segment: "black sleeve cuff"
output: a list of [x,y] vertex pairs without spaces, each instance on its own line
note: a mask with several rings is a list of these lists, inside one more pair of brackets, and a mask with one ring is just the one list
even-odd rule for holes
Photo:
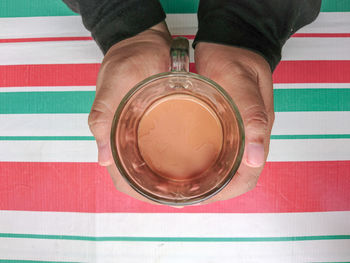
[[193,48],[199,42],[208,42],[229,45],[247,49],[257,53],[264,57],[270,65],[272,72],[275,68],[281,59],[281,47],[272,42],[261,33],[254,28],[237,17],[225,18],[218,16],[217,18],[213,13],[214,17],[208,16],[200,21],[198,32],[193,43]]
[[105,54],[111,46],[120,41],[131,37],[163,21],[166,16],[158,0],[63,0],[72,10],[81,14],[84,25],[91,33],[93,37],[103,52]]
[[199,42],[210,42],[235,46],[251,50],[263,56],[267,61],[273,71],[281,59],[281,50],[288,38],[303,26],[313,21],[317,16],[320,10],[321,0],[233,0],[200,0],[198,13],[199,29],[193,44],[193,48]]
[[122,7],[112,11],[113,9],[104,17],[98,22],[92,30],[92,35],[104,53],[105,54],[111,46],[120,41],[133,36],[159,23],[165,19],[165,14],[159,2],[157,1],[144,0],[142,1],[125,1],[131,3],[127,4],[122,4]]

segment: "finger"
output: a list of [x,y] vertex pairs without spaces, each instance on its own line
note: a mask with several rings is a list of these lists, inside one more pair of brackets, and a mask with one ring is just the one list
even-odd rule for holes
[[257,84],[257,80],[252,75],[234,74],[230,74],[218,75],[212,75],[212,79],[224,88],[234,100],[241,114],[244,123],[245,131],[245,147],[243,159],[239,169],[229,184],[219,193],[201,204],[206,204],[221,200],[226,200],[240,195],[254,188],[257,182],[267,157],[269,141],[270,127],[267,113],[264,102]]
[[259,77],[257,82],[265,107],[267,113],[268,121],[269,135],[271,132],[275,117],[274,108],[273,85],[272,74],[270,67],[267,64],[265,67],[261,67],[258,69],[258,73]]
[[110,134],[113,117],[116,110],[119,104],[126,93],[144,77],[135,75],[137,74],[132,74],[133,67],[126,65],[126,61],[119,66],[120,61],[116,63],[113,61],[102,65],[98,77],[96,89],[96,95],[89,116],[88,121],[89,127],[96,140],[98,151],[98,161],[100,165],[105,166],[111,165],[113,162],[110,143]]
[[138,200],[152,204],[156,204],[159,205],[159,203],[157,203],[148,199],[137,192],[132,188],[120,174],[115,165],[111,165],[106,167],[110,175],[117,190],[134,198]]
[[[158,203],[147,198],[140,194],[131,187],[121,175],[115,165],[111,165],[106,167],[113,181],[115,188],[119,191],[140,201],[156,205],[160,205],[160,203]],[[169,206],[171,207],[179,209],[183,208],[185,206]]]
[[98,161],[100,165],[107,166],[113,163],[110,142],[110,134],[113,117],[118,106],[123,97],[139,80],[124,74],[118,72],[119,68],[117,65],[109,69],[104,68],[100,70],[97,83],[95,100],[94,101],[89,116],[88,121],[89,127],[96,140],[98,151]]
[[120,56],[119,51],[117,55],[111,51],[105,58],[101,66],[98,77],[96,89],[96,96],[90,113],[88,122],[91,131],[95,137],[98,149],[98,161],[100,165],[107,166],[113,163],[110,142],[110,134],[111,126],[115,111],[125,94],[140,81],[152,75],[165,71],[168,60],[162,61],[154,61],[148,63],[148,67],[141,67],[135,62],[142,61],[150,61],[144,58],[130,59],[125,58],[118,59]]
[[234,198],[254,189],[257,184],[259,177],[263,167],[255,168],[250,167],[243,163],[242,163],[237,173],[233,177],[229,184],[219,192],[219,193],[207,200],[202,202],[201,205],[208,204],[218,201],[222,201]]
[[[245,102],[241,102],[242,113],[242,116],[245,127],[246,142],[243,160],[245,164],[251,167],[260,167],[264,165],[266,153],[265,148],[267,144],[268,139],[266,138],[269,131],[268,124],[268,120],[267,113],[263,105],[260,105],[258,101],[256,101],[252,98],[247,99]],[[248,103],[256,103],[250,105]]]
[[112,164],[112,159],[111,152],[109,135],[111,128],[111,124],[113,117],[113,112],[111,108],[107,106],[109,102],[104,101],[100,98],[96,97],[89,115],[88,121],[89,127],[96,140],[97,145],[98,149],[98,161],[100,165],[105,166]]
[[233,74],[226,74],[217,78],[213,75],[213,80],[219,83],[229,94],[233,99],[237,106],[241,114],[243,120],[245,131],[245,148],[243,162],[250,167],[260,167],[264,165],[267,150],[267,146],[269,142],[269,124],[268,117],[264,102],[255,78],[249,75]]

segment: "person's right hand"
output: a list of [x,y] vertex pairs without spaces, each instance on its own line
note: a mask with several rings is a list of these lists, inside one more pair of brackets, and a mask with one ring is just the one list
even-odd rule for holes
[[273,96],[272,73],[270,67],[266,60],[260,55],[252,51],[239,47],[203,42],[201,42],[196,45],[195,54],[196,66],[198,73],[211,79],[216,82],[227,91],[236,104],[241,114],[245,130],[245,149],[241,164],[236,174],[231,181],[221,192],[209,199],[201,203],[206,204],[217,201],[227,200],[238,196],[254,188],[263,169],[268,155],[269,149],[271,131],[274,120],[274,109]]
[[169,71],[170,61],[169,53],[171,41],[171,37],[167,28],[166,24],[163,22],[133,37],[124,40],[112,46],[108,51],[104,58],[99,71],[96,87],[96,95],[89,117],[88,121],[90,129],[96,140],[98,151],[98,161],[100,165],[107,166],[115,185],[118,190],[138,199],[148,201],[130,187],[121,176],[117,170],[113,161],[110,144],[110,134],[112,121],[116,110],[122,99],[130,89],[134,87],[139,82],[150,76],[163,72]]

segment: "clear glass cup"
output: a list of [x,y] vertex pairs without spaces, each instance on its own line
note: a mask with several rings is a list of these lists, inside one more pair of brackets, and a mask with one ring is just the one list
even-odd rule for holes
[[[216,83],[211,80],[200,75],[188,72],[189,68],[189,44],[187,38],[175,38],[170,51],[171,61],[171,72],[162,73],[150,77],[137,84],[122,100],[114,116],[111,132],[111,147],[114,160],[119,171],[131,187],[143,196],[153,201],[163,204],[174,206],[181,206],[199,203],[213,196],[223,189],[230,181],[236,172],[241,162],[244,148],[244,128],[240,114],[231,97]],[[174,178],[161,174],[150,167],[140,152],[138,140],[138,129],[140,121],[146,112],[154,103],[170,95],[183,95],[190,96],[210,107],[220,121],[223,139],[220,152],[214,162],[205,170],[194,176],[182,178]]]

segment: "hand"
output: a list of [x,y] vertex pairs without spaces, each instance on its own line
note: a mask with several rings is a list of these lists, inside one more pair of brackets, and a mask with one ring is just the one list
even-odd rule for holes
[[274,119],[272,75],[269,64],[263,57],[251,51],[245,49],[217,44],[199,42],[195,49],[195,60],[198,73],[213,80],[223,87],[233,99],[239,110],[243,119],[245,131],[245,148],[242,162],[236,174],[228,185],[218,194],[202,203],[205,204],[217,201],[230,199],[251,190],[255,187],[268,155],[271,131]]
[[169,51],[170,49],[171,37],[167,28],[166,24],[163,22],[135,36],[117,43],[110,48],[104,58],[99,71],[96,87],[96,96],[90,113],[88,122],[91,131],[96,139],[98,150],[98,161],[100,165],[107,166],[115,185],[118,190],[138,199],[148,201],[130,187],[121,176],[117,170],[113,160],[110,144],[110,133],[112,121],[116,110],[119,104],[128,91],[132,88],[139,82],[152,75],[168,71],[170,63]]

